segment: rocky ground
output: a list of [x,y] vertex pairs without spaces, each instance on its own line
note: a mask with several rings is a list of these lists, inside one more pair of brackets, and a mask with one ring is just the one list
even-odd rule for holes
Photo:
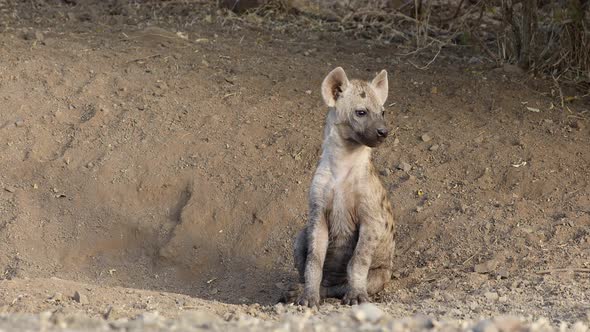
[[[368,330],[587,331],[590,319],[590,135],[588,97],[548,80],[521,72],[516,66],[489,63],[473,50],[461,46],[418,52],[408,44],[375,42],[333,32],[299,29],[282,22],[282,29],[255,26],[256,16],[241,17],[190,1],[141,2],[113,1],[0,1],[0,289],[0,330],[302,330]],[[349,76],[368,79],[384,67],[390,74],[390,97],[386,109],[393,136],[375,152],[375,164],[394,204],[399,236],[396,266],[391,284],[368,305],[350,308],[328,299],[318,311],[275,303],[283,289],[296,279],[291,257],[292,239],[305,222],[307,189],[318,157],[325,111],[318,89],[323,76],[337,65],[345,68]]]

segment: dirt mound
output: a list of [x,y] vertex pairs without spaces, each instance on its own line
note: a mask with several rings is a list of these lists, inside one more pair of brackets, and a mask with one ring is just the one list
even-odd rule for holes
[[[0,279],[48,278],[53,277],[95,284],[171,292],[231,303],[272,303],[286,284],[296,278],[291,259],[292,238],[305,221],[307,189],[317,160],[325,112],[318,90],[323,75],[339,64],[353,77],[368,78],[384,67],[392,73],[387,118],[396,135],[375,152],[375,162],[391,195],[398,222],[399,245],[393,282],[374,300],[388,306],[394,316],[419,311],[442,317],[470,318],[504,313],[544,315],[556,320],[588,320],[590,243],[590,154],[590,125],[584,115],[589,105],[575,98],[568,106],[572,113],[552,108],[553,100],[542,93],[550,85],[491,66],[469,63],[471,56],[451,51],[442,53],[427,71],[417,69],[401,54],[400,46],[348,41],[345,45],[332,40],[246,31],[238,25],[224,25],[201,23],[189,25],[146,16],[142,6],[127,5],[114,12],[111,5],[42,7],[27,12],[32,3],[10,4],[1,1],[6,25],[0,37],[0,112]],[[7,295],[3,311],[31,311],[34,306],[13,307]],[[6,291],[21,286],[0,281]],[[429,61],[419,56],[413,61]]]

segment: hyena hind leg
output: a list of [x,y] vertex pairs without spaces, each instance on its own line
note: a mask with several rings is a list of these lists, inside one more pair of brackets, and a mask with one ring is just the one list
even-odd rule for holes
[[305,282],[304,273],[305,275],[305,268],[307,257],[307,243],[307,235],[305,229],[299,232],[295,239],[294,252],[294,263],[299,275],[299,282],[291,284],[288,289],[284,290],[279,300],[280,303],[294,303],[299,297],[303,291],[303,285]]
[[307,233],[305,229],[300,231],[296,237],[295,241],[294,252],[294,260],[295,266],[299,274],[299,280],[301,283],[305,283],[305,272],[308,250],[308,246]]
[[368,295],[373,295],[383,290],[388,281],[391,279],[392,270],[388,268],[377,268],[369,270],[369,276],[367,282],[367,291]]
[[[386,268],[378,268],[374,269],[370,269],[368,274],[367,281],[367,291],[368,295],[373,295],[383,290],[386,284],[391,278],[391,270]],[[335,298],[343,298],[348,290],[348,284],[341,285],[337,285],[328,287],[322,287],[321,291],[322,295],[322,298],[326,297]]]
[[283,291],[278,301],[280,303],[290,304],[291,303],[295,303],[303,292],[304,283],[294,283],[290,285],[289,284],[289,288]]

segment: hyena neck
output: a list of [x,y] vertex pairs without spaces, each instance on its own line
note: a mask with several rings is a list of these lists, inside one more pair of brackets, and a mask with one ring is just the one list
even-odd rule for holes
[[327,163],[332,173],[334,179],[338,181],[342,180],[351,176],[365,176],[370,171],[371,163],[371,148],[360,144],[352,143],[341,137],[329,116],[326,125],[326,130],[324,134],[324,140],[322,146],[323,150],[321,160]]

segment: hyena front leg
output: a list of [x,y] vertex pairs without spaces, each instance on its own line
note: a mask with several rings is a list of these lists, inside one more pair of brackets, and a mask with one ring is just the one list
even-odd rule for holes
[[348,289],[342,300],[342,303],[352,305],[365,302],[369,302],[369,298],[367,288],[367,280],[372,259],[372,256],[379,242],[379,234],[378,227],[370,223],[361,223],[359,230],[359,237],[355,249],[347,267]]
[[305,283],[303,293],[299,299],[297,304],[310,307],[319,306],[320,300],[320,288],[323,275],[323,266],[327,251],[329,238],[327,222],[322,211],[314,211],[312,218],[307,227],[307,254],[304,275]]

